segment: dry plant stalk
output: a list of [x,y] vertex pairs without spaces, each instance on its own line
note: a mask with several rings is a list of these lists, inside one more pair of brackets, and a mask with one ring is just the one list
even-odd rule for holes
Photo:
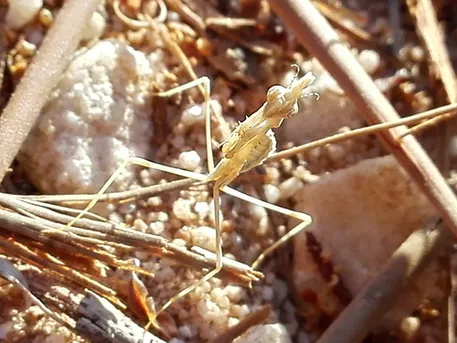
[[[419,37],[422,41],[428,53],[428,60],[430,67],[430,72],[433,77],[442,84],[449,102],[452,103],[457,103],[457,77],[451,63],[449,54],[445,45],[443,34],[438,22],[432,1],[428,0],[407,0],[408,9],[411,15],[415,20],[416,31]],[[457,113],[455,111],[445,116],[434,118],[411,129],[410,133],[416,133],[428,126],[435,125],[440,122],[454,117]]]
[[[23,214],[14,213],[0,208],[0,224],[5,231],[26,237],[30,240],[40,242],[45,245],[52,246],[74,253],[94,258],[105,263],[122,269],[129,270],[148,275],[148,272],[134,266],[131,262],[121,261],[105,251],[101,246],[107,245],[129,250],[134,249],[142,249],[156,256],[170,258],[188,267],[199,269],[209,268],[214,265],[214,258],[204,256],[173,244],[162,237],[135,231],[113,223],[85,218],[77,220],[67,232],[62,232],[58,229],[74,220],[74,217],[32,204],[26,202],[9,195],[0,194],[0,205],[25,213],[33,214],[32,218]],[[238,262],[237,264],[226,264],[220,274],[222,279],[249,287],[252,281],[256,281],[263,277],[262,273],[253,270],[249,267]],[[45,231],[52,231],[52,236],[41,234]]]
[[215,338],[207,343],[231,343],[235,339],[240,336],[244,333],[250,328],[254,326],[259,325],[268,319],[271,311],[271,305],[263,305],[261,308],[253,312],[244,318],[239,322],[235,325],[231,327],[225,332],[219,335]]
[[47,96],[58,82],[61,74],[66,67],[78,45],[84,29],[101,0],[84,1],[72,0],[65,2],[56,19],[43,41],[40,48],[4,110],[0,120],[0,143],[2,147],[0,155],[0,182],[15,158],[20,147],[30,131],[47,100]]
[[401,291],[405,290],[414,281],[415,277],[447,247],[452,243],[452,237],[441,221],[433,217],[423,229],[413,232],[395,252],[379,272],[352,301],[329,327],[318,341],[318,343],[331,343],[335,342],[346,343],[359,343],[378,325],[380,319],[390,308]]

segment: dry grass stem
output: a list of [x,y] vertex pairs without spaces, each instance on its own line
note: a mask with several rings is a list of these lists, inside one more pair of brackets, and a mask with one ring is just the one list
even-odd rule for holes
[[[453,103],[457,102],[457,80],[444,40],[443,34],[434,9],[432,1],[428,0],[422,0],[414,1],[408,0],[407,3],[409,12],[415,20],[416,31],[428,53],[428,61],[430,66],[429,70],[433,78],[440,83],[443,87],[449,102]],[[440,122],[445,121],[455,116],[457,113],[455,111],[445,116],[435,118],[420,124],[411,129],[410,133],[417,133],[428,126],[435,125]],[[449,132],[442,137],[448,141]]]
[[257,325],[261,324],[268,319],[271,311],[271,305],[265,305],[248,315],[235,325],[231,327],[226,331],[218,336],[214,339],[209,341],[208,343],[230,343],[245,332],[250,328]]
[[[58,239],[61,243],[55,242],[51,244],[66,244],[59,247],[79,254],[92,256],[111,265],[115,265],[121,268],[135,271],[144,274],[149,273],[126,262],[119,261],[98,246],[109,245],[124,249],[140,248],[156,256],[171,258],[189,267],[199,269],[210,268],[214,263],[213,259],[177,246],[171,243],[162,237],[135,231],[112,223],[96,221],[91,219],[78,219],[74,226],[63,232],[59,231],[63,224],[70,222],[74,217],[54,211],[10,197],[0,197],[0,204],[9,208],[31,213],[36,217],[32,218],[5,210],[0,209],[0,223],[6,230],[16,234],[25,236],[45,244],[50,244],[53,239]],[[233,264],[224,266],[220,278],[249,287],[252,281],[256,281],[263,277],[262,273],[253,270],[245,264],[242,269]],[[78,246],[69,247],[67,244],[80,242]],[[46,231],[46,236],[40,233]],[[91,250],[86,245],[92,245]]]
[[408,288],[420,272],[441,253],[451,246],[452,238],[442,222],[433,219],[422,229],[412,233],[396,251],[389,260],[379,272],[339,315],[318,341],[318,343],[331,343],[335,342],[346,343],[359,343],[379,324],[379,319],[391,308],[400,292]]
[[0,182],[13,161],[23,142],[32,128],[42,108],[47,100],[47,96],[57,83],[63,71],[66,67],[78,45],[83,31],[96,8],[101,0],[80,1],[76,0],[71,0],[65,2],[55,21],[54,25],[50,29],[42,43],[40,48],[4,110],[0,120],[0,143],[2,147],[0,157]]

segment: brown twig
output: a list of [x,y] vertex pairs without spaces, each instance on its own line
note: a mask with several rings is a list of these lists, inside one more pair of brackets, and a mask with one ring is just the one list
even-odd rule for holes
[[32,128],[42,108],[45,104],[49,93],[57,83],[78,45],[82,34],[92,14],[101,0],[80,1],[76,0],[70,0],[65,2],[54,23],[44,39],[40,48],[6,107],[0,119],[0,146],[2,146],[0,157],[0,181],[2,180],[23,142]]
[[[456,75],[452,66],[448,52],[444,42],[443,34],[437,19],[435,11],[431,0],[422,0],[414,1],[408,0],[407,3],[409,12],[415,20],[416,31],[419,37],[423,42],[428,54],[428,60],[430,67],[430,72],[433,77],[441,82],[445,91],[449,102],[453,103],[457,101],[457,82]],[[442,117],[434,118],[411,129],[411,133],[416,133],[428,126],[434,125],[455,116],[457,112],[454,112]],[[446,147],[450,134],[448,131],[451,125],[446,125],[442,139],[444,139],[443,146]]]
[[241,335],[253,326],[258,325],[265,321],[268,317],[271,311],[271,306],[267,304],[263,306],[258,310],[248,315],[235,325],[231,327],[226,331],[207,343],[230,343],[236,338]]
[[317,343],[356,343],[362,341],[367,334],[379,324],[379,319],[391,308],[400,292],[406,289],[414,280],[420,272],[442,252],[444,247],[451,244],[453,238],[440,220],[438,224],[435,218],[422,229],[412,233],[396,251],[376,276],[353,300],[330,326]]
[[[62,224],[68,223],[73,217],[59,213],[10,197],[0,197],[0,205],[31,213],[37,218],[31,218],[2,209],[0,209],[0,226],[4,229],[16,234],[22,235],[46,244],[47,240],[52,238],[57,239],[64,243],[73,242],[80,242],[84,244],[116,245],[122,244],[123,247],[132,247],[144,249],[154,255],[173,259],[187,266],[198,269],[211,268],[214,264],[214,258],[206,257],[170,243],[163,237],[135,231],[112,223],[95,221],[90,219],[78,219],[74,226],[64,231],[60,231]],[[263,277],[262,273],[252,270],[248,267],[239,268],[235,265],[226,264],[219,275],[223,279],[249,287],[251,283]],[[53,234],[49,233],[48,239],[42,232],[53,230]],[[80,248],[79,253],[84,254],[84,249]],[[129,267],[125,264],[124,269]],[[39,218],[47,218],[45,220]]]
[[41,269],[46,269],[50,272],[65,278],[74,282],[76,282],[85,288],[91,289],[102,295],[121,308],[126,309],[126,307],[116,296],[115,292],[111,289],[78,271],[74,270],[63,264],[42,256],[33,251],[23,244],[18,242],[5,239],[0,236],[0,247],[7,251],[10,256],[14,256],[20,259],[38,267]]
[[163,340],[144,330],[123,313],[117,309],[110,303],[87,289],[86,296],[82,301],[78,309],[82,316],[76,323],[76,329],[80,332],[97,342],[124,343],[137,343],[141,342],[146,343],[166,343]]
[[[270,0],[273,9],[296,35],[299,41],[318,58],[321,63],[335,79],[360,111],[364,114],[370,124],[383,123],[400,119],[398,114],[360,65],[351,52],[325,19],[308,0]],[[378,136],[409,174],[435,207],[445,222],[448,228],[457,236],[457,199],[439,171],[414,137],[410,135],[400,139],[398,138],[408,130],[403,126],[380,132]]]

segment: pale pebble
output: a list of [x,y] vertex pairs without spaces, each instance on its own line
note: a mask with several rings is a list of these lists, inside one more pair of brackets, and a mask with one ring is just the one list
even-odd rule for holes
[[190,230],[191,239],[192,241],[192,245],[201,247],[207,250],[212,251],[216,251],[216,233],[214,229],[210,227],[206,226],[200,226]]
[[276,324],[257,325],[251,328],[241,336],[233,341],[235,343],[292,343],[291,339],[284,325],[278,323]]
[[15,30],[21,29],[22,27],[26,25],[34,19],[43,5],[43,0],[10,0],[8,9],[5,20],[6,24],[11,28]]

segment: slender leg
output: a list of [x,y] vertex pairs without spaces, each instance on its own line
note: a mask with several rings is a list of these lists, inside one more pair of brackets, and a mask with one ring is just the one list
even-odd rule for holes
[[[222,253],[221,230],[220,205],[220,183],[216,181],[213,188],[213,194],[215,213],[216,248],[216,263],[215,268],[206,274],[198,281],[180,292],[167,301],[163,306],[150,321],[147,326],[148,327],[155,322],[155,318],[163,311],[170,307],[175,302],[188,294],[210,279],[217,275],[222,268]],[[214,171],[214,160],[211,141],[212,140],[211,129],[211,114],[209,108],[210,84],[210,80],[206,76],[186,84],[165,92],[158,94],[161,96],[168,96],[177,92],[179,92],[201,84],[204,90],[205,104],[205,126],[206,146],[207,160],[209,172]]]
[[191,88],[196,87],[203,86],[204,102],[205,125],[206,147],[207,160],[208,168],[209,172],[212,172],[214,168],[214,161],[211,140],[212,142],[211,131],[211,123],[210,102],[209,104],[210,96],[210,80],[207,76],[203,76],[198,79],[191,81],[187,83],[163,92],[154,93],[157,96],[164,97],[168,97],[175,94],[180,93]]
[[300,220],[301,222],[293,228],[286,234],[273,244],[262,252],[256,260],[252,265],[252,268],[255,269],[262,263],[266,256],[270,254],[280,246],[292,238],[312,223],[312,218],[308,214],[296,211],[291,210],[266,202],[243,193],[228,187],[223,187],[222,191],[243,200],[247,201],[251,203],[296,219]]
[[[222,255],[221,240],[220,219],[219,206],[217,205],[215,200],[215,205],[216,211],[215,215],[216,227],[216,265],[214,269],[207,273],[200,279],[196,282],[180,292],[171,298],[163,305],[161,309],[157,311],[155,316],[152,318],[150,320],[146,327],[147,329],[151,324],[155,324],[155,320],[159,314],[168,308],[174,303],[178,300],[182,298],[196,289],[204,283],[214,277],[219,273],[222,268]],[[215,185],[213,189],[213,193],[214,199],[220,199],[219,198],[219,188]]]

